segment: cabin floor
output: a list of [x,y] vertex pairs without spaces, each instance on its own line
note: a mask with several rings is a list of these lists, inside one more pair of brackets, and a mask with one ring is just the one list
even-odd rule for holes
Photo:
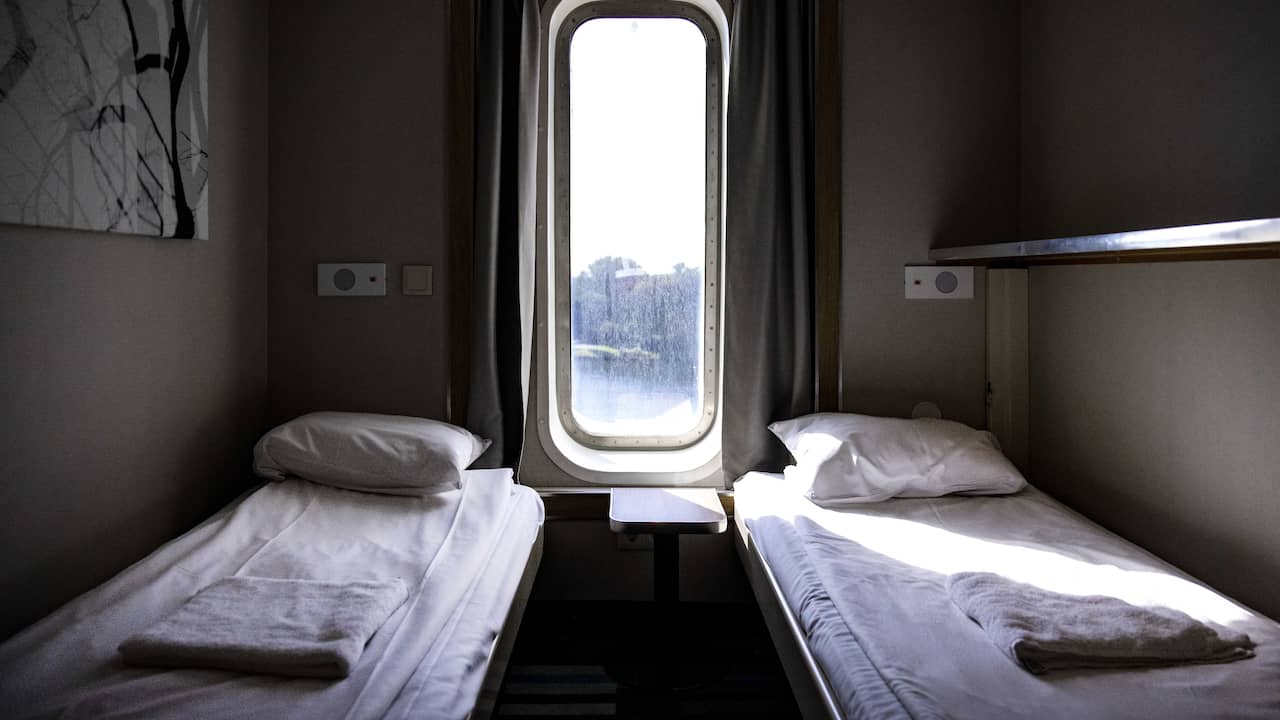
[[535,599],[526,609],[494,715],[505,720],[524,718],[800,718],[800,714],[758,608],[754,604],[683,603],[667,611],[651,602],[539,602]]

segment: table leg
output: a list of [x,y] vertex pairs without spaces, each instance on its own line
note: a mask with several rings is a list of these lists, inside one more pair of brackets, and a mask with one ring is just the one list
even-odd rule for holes
[[[643,641],[637,649],[640,665],[611,664],[605,671],[624,687],[667,693],[698,688],[719,680],[727,670],[727,664],[686,664],[679,655],[684,634],[680,629],[684,619],[680,611],[679,596],[679,534],[653,534],[654,605],[647,619]],[[642,712],[651,717],[668,716],[668,712],[656,712],[655,707],[645,706]],[[660,705],[672,699],[664,695],[648,699]]]
[[654,534],[654,599],[659,603],[666,605],[673,605],[679,602],[679,534]]

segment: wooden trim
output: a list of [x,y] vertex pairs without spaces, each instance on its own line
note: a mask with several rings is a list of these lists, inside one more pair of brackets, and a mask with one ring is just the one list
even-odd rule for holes
[[449,58],[448,197],[449,263],[449,342],[450,370],[446,404],[446,417],[450,422],[461,425],[466,422],[471,360],[471,303],[475,217],[474,190],[474,0],[449,0],[450,54]]
[[579,520],[607,520],[610,496],[607,491],[603,492],[574,492],[554,493],[540,492],[548,521]]
[[841,403],[841,349],[840,345],[842,184],[842,111],[840,34],[840,4],[838,0],[818,0],[815,33],[815,134],[815,313],[815,398],[817,411],[839,411]]
[[1029,473],[1028,455],[1029,379],[1028,273],[1027,269],[990,269],[987,274],[987,427],[997,438],[1004,454],[1024,473]]

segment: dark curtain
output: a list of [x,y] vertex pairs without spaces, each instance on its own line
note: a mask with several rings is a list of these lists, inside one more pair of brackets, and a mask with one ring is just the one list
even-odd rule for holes
[[527,403],[533,316],[533,275],[535,242],[537,114],[540,21],[538,0],[476,0],[475,7],[475,229],[471,308],[471,368],[466,427],[494,442],[475,467],[516,467],[520,456]]
[[726,223],[723,466],[727,485],[750,470],[780,471],[790,460],[786,448],[767,431],[768,423],[812,412],[815,406],[814,299],[814,0],[736,0],[731,29],[731,52],[727,112],[727,148]]

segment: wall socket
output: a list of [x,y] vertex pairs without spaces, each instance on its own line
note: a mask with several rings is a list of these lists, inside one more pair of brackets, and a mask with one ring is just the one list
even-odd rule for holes
[[386,265],[382,263],[323,263],[317,265],[317,295],[322,296],[386,296]]
[[968,300],[974,298],[974,276],[973,267],[967,266],[905,266],[905,297],[909,300],[929,299],[952,300]]
[[617,533],[617,548],[621,551],[653,551],[653,538],[652,534],[644,533]]

